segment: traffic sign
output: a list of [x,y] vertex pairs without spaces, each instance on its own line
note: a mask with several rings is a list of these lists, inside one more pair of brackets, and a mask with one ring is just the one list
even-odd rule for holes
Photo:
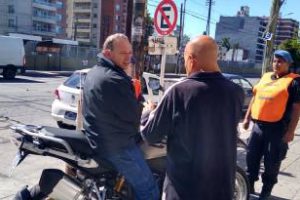
[[169,35],[174,29],[176,27],[178,14],[176,5],[173,0],[164,0],[160,2],[155,11],[154,18],[154,23],[156,31],[161,35]]

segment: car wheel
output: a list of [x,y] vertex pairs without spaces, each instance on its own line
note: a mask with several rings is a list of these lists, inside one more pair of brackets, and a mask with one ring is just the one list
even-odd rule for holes
[[16,70],[13,66],[9,66],[5,68],[4,67],[3,74],[4,79],[10,80],[15,78],[16,74]]
[[61,128],[70,130],[74,130],[77,128],[75,126],[66,124],[60,121],[58,121],[57,124],[59,128]]

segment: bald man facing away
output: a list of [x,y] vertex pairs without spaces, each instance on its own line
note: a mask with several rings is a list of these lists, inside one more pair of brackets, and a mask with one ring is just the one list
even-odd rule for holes
[[163,190],[163,199],[172,200],[189,200],[193,199],[204,200],[231,200],[233,196],[235,175],[236,157],[236,141],[237,133],[236,129],[238,122],[241,117],[244,94],[242,89],[237,85],[226,79],[221,73],[217,63],[217,46],[214,40],[207,36],[199,36],[187,44],[184,54],[185,66],[187,73],[187,78],[173,85],[165,94],[163,98],[157,107],[151,114],[146,124],[142,129],[142,135],[144,139],[150,143],[160,141],[166,135],[168,136],[167,145],[167,172]]

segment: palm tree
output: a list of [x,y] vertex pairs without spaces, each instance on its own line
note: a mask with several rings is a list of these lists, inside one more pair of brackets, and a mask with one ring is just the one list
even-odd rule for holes
[[224,37],[226,38],[222,38],[221,42],[221,46],[226,48],[227,52],[228,51],[231,49],[230,38],[228,37]]

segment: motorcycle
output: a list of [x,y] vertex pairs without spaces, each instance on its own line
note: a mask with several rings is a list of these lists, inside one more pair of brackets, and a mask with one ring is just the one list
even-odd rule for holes
[[[77,170],[74,175],[68,175],[57,169],[45,169],[42,173],[39,183],[39,188],[48,198],[58,200],[129,200],[134,199],[133,190],[122,176],[107,163],[103,161],[98,161],[93,158],[94,154],[83,132],[68,130],[45,126],[22,125],[19,124],[11,126],[13,133],[12,142],[17,145],[19,150],[15,158],[14,165],[17,166],[30,154],[44,156],[48,156],[60,159]],[[162,187],[165,171],[166,144],[163,140],[162,143],[151,145],[142,145],[145,157],[160,188]],[[249,184],[245,172],[237,165],[234,198],[236,200],[247,200],[249,197]],[[239,141],[240,146],[244,144]],[[44,189],[43,185],[48,185]],[[47,188],[51,184],[51,189]],[[46,184],[42,183],[46,181]]]

